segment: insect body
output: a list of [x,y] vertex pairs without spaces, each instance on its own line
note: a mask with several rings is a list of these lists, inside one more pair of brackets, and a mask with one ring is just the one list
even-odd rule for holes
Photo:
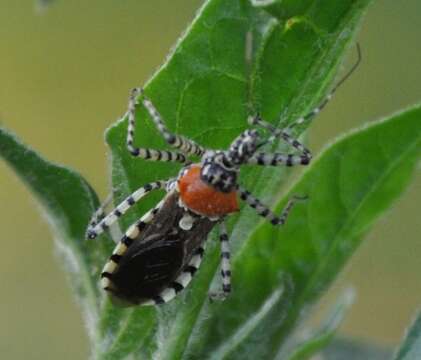
[[[138,223],[127,232],[106,265],[102,274],[102,286],[114,296],[130,304],[158,304],[168,301],[172,298],[188,284],[201,263],[206,237],[216,223],[204,217],[195,216],[178,205],[180,199],[178,191],[172,190],[166,196],[159,211],[155,213],[152,222],[144,226]],[[183,230],[179,224],[188,219],[185,225],[189,230]]]
[[[249,125],[262,128],[270,134],[265,137],[256,129],[249,129],[240,134],[231,144],[228,150],[207,150],[190,139],[171,133],[167,128],[161,116],[153,104],[145,95],[141,89],[134,89],[129,99],[127,145],[128,150],[134,157],[154,161],[181,162],[184,166],[176,178],[151,183],[139,188],[105,217],[102,206],[95,214],[87,229],[87,237],[93,239],[103,232],[132,206],[150,192],[157,189],[166,189],[166,197],[127,230],[104,267],[101,277],[101,285],[112,297],[127,305],[153,305],[168,302],[187,286],[200,265],[204,252],[207,236],[214,227],[218,227],[221,246],[221,262],[222,292],[213,294],[214,298],[224,299],[231,290],[230,250],[225,223],[226,216],[239,210],[239,199],[243,200],[259,214],[274,225],[283,225],[294,203],[304,197],[292,197],[280,215],[276,215],[248,191],[240,186],[237,180],[242,165],[279,166],[308,165],[311,159],[311,153],[297,140],[290,135],[290,128],[309,120],[323,108],[341,83],[354,71],[360,60],[360,52],[358,47],[358,61],[321,104],[310,112],[297,120],[288,129],[277,129],[257,116],[249,118]],[[135,115],[138,97],[148,111],[156,127],[168,144],[177,151],[165,151],[134,147]],[[262,146],[280,138],[295,149],[295,153],[268,153],[258,151]],[[192,164],[187,158],[192,155],[201,157],[200,163]]]
[[[200,265],[204,251],[206,239],[209,233],[215,226],[219,227],[221,247],[221,260],[222,292],[212,295],[216,298],[224,298],[231,290],[230,252],[227,233],[224,221],[226,216],[239,210],[239,197],[275,225],[283,225],[291,208],[298,197],[292,198],[279,217],[274,214],[256,198],[238,185],[237,178],[242,164],[261,165],[281,165],[308,164],[311,158],[310,152],[284,131],[277,131],[258,117],[250,118],[250,123],[266,127],[270,130],[273,138],[281,137],[299,151],[302,155],[277,153],[271,154],[261,153],[256,150],[266,142],[255,129],[246,130],[235,139],[227,151],[217,150],[207,150],[190,140],[169,133],[154,105],[137,88],[131,96],[129,104],[129,120],[127,142],[128,148],[132,155],[143,159],[159,161],[178,161],[186,164],[179,174],[177,178],[148,184],[137,190],[105,217],[101,209],[97,212],[88,228],[87,234],[88,238],[94,238],[106,229],[146,194],[155,189],[165,189],[167,194],[161,202],[127,230],[103,269],[101,282],[103,287],[114,298],[125,304],[138,304],[151,305],[167,302],[188,285]],[[143,96],[143,102],[159,130],[168,143],[179,149],[179,152],[162,151],[133,147],[133,141],[135,121],[133,116],[138,95]],[[201,163],[188,164],[187,155],[201,155]]]

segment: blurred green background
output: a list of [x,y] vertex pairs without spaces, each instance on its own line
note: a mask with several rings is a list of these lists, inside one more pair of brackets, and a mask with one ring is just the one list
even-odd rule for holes
[[[21,138],[48,158],[79,170],[104,198],[108,185],[107,155],[103,140],[103,130],[126,111],[127,97],[129,89],[144,82],[162,62],[171,46],[192,18],[202,0],[142,1],[91,0],[59,0],[42,16],[36,14],[32,0],[0,0],[0,123],[18,134]],[[53,237],[32,196],[9,169],[0,161],[1,244],[2,258],[0,265],[1,299],[0,314],[0,355],[2,359],[84,359],[88,357],[89,349],[83,322],[54,251]],[[320,306],[322,310],[346,284],[353,284],[358,290],[358,298],[341,329],[341,333],[390,346],[397,343],[414,311],[421,303],[421,220],[420,216],[421,178],[419,170],[413,183],[403,197],[376,225]],[[363,50],[363,63],[313,125],[310,138],[311,148],[318,152],[321,146],[342,132],[421,100],[421,1],[378,0],[369,10],[358,37]]]

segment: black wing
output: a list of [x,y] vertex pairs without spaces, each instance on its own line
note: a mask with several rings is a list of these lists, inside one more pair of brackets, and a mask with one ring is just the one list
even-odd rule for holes
[[146,226],[120,260],[117,268],[110,278],[115,288],[112,292],[114,296],[132,304],[138,304],[154,298],[173,281],[174,281],[191,258],[194,252],[205,240],[215,223],[206,218],[197,218],[192,228],[188,231],[182,230],[179,226],[179,221],[187,212],[178,205],[178,193],[170,193],[167,197],[162,207],[155,216],[152,222]]

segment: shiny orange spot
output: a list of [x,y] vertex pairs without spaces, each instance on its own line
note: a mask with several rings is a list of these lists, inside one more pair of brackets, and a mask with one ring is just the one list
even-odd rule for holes
[[234,191],[228,193],[224,193],[216,190],[211,186],[202,181],[200,177],[200,173],[201,167],[198,165],[194,165],[178,181],[181,199],[188,208],[195,212],[206,216],[213,217],[225,215],[239,210],[236,192]]

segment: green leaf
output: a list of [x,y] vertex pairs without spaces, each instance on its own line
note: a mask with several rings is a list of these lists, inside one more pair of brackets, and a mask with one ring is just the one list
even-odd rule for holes
[[408,330],[406,335],[394,359],[397,360],[416,360],[421,358],[421,312],[418,312],[416,318],[411,326]]
[[[58,247],[65,260],[65,264],[68,271],[76,293],[84,308],[86,318],[95,322],[99,316],[99,304],[100,296],[97,286],[100,271],[104,260],[109,255],[111,242],[106,239],[99,243],[85,241],[85,232],[87,224],[93,212],[98,206],[97,196],[87,182],[76,172],[65,167],[48,162],[36,152],[20,142],[17,138],[5,129],[0,128],[0,155],[14,170],[22,180],[31,190],[41,203],[47,219],[55,231]],[[93,323],[89,326],[93,328],[97,325]]]
[[352,304],[355,296],[353,289],[347,289],[338,300],[336,305],[329,315],[324,324],[314,333],[310,335],[307,339],[296,346],[290,356],[283,356],[282,354],[278,354],[278,358],[284,358],[290,360],[303,360],[310,359],[311,357],[329,344],[333,338],[346,313]]
[[386,360],[391,359],[391,352],[387,349],[382,348],[376,345],[365,343],[363,342],[345,338],[337,338],[332,341],[332,343],[323,351],[321,359],[326,360],[354,360],[358,359],[377,360]]
[[[204,355],[224,347],[223,343],[234,344],[224,356],[233,359],[241,359],[254,354],[271,360],[281,350],[286,339],[302,316],[332,281],[356,248],[374,220],[385,211],[402,192],[408,183],[420,155],[421,143],[421,108],[419,106],[346,135],[325,150],[277,206],[278,212],[285,204],[287,199],[296,194],[309,196],[308,202],[296,206],[288,219],[287,224],[282,230],[263,223],[234,255],[233,278],[234,289],[232,296],[222,304],[206,305],[201,313],[196,335],[191,343],[191,353]],[[260,313],[263,308],[265,313],[238,343],[237,338],[249,319]],[[269,309],[268,301],[283,287],[285,288],[283,295],[271,300]]]
[[[295,13],[292,19],[274,17],[264,9],[244,0],[211,0],[206,2],[166,62],[145,86],[146,93],[151,98],[171,130],[189,137],[206,146],[214,148],[225,148],[247,125],[248,114],[258,112],[275,125],[284,126],[307,111],[321,99],[331,81],[344,52],[352,37],[369,0],[343,1],[340,12],[336,1],[314,1],[311,6]],[[117,333],[121,341],[130,341],[131,333],[137,333],[141,339],[150,337],[156,330],[156,357],[177,359],[182,357],[188,344],[192,341],[190,332],[196,327],[199,315],[207,305],[207,291],[218,265],[218,251],[211,237],[207,257],[191,289],[170,304],[156,309],[141,308],[122,314],[120,321],[124,326],[113,327],[111,322],[103,321],[104,328],[109,328],[108,337],[115,337]],[[113,186],[116,203],[146,182],[176,176],[179,167],[170,164],[145,162],[131,158],[125,147],[127,121],[125,117],[107,131],[106,139],[112,151]],[[242,170],[241,182],[270,205],[274,202],[286,177],[284,169],[250,169]],[[139,107],[137,114],[137,130],[135,143],[149,148],[164,148],[165,144],[148,118],[145,109]],[[241,247],[257,223],[248,219],[253,212],[247,209],[239,216],[231,218],[230,227],[234,229],[232,240],[234,249]],[[152,195],[120,222],[124,229],[156,203],[161,195]],[[121,357],[137,349],[134,344],[117,354]],[[102,319],[113,318],[105,310]]]

